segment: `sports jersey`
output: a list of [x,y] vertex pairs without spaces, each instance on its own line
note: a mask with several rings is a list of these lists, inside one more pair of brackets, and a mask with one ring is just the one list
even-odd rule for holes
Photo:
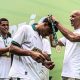
[[[13,60],[12,66],[9,73],[9,76],[12,77],[26,78],[26,80],[45,80],[44,77],[45,77],[44,70],[42,68],[42,64],[40,63],[38,63],[35,61],[29,56],[20,56],[14,55]],[[14,37],[12,43],[18,44],[22,47],[21,48],[28,50],[32,50],[33,48],[37,48],[41,50],[43,49],[42,39],[38,33],[38,32],[33,30],[31,26],[27,25],[23,25],[23,26],[19,28]]]
[[[10,78],[8,76],[11,64],[11,60],[10,53],[8,51],[7,53],[1,54],[0,55],[0,78]],[[8,46],[9,46],[12,40],[12,38],[8,37],[5,39],[4,40],[2,36],[0,36],[0,48],[4,48]],[[4,55],[5,55],[5,56],[4,57]]]

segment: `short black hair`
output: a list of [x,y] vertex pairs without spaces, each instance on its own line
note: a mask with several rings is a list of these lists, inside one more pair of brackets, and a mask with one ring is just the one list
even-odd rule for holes
[[42,21],[48,23],[49,27],[51,27],[51,22],[47,19],[49,18],[46,18]]
[[[49,27],[52,29],[52,23],[47,19],[49,18],[46,18],[42,21],[48,23]],[[58,29],[55,25],[54,27],[56,32],[58,31]]]
[[9,23],[8,19],[4,18],[0,18],[0,25],[2,21],[8,21]]

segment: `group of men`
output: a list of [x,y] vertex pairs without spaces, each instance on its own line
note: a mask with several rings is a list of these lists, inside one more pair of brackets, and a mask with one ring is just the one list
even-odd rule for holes
[[[42,23],[30,26],[31,25],[24,25],[18,29],[18,30],[13,38],[13,39],[9,37],[8,37],[9,33],[8,31],[9,29],[9,21],[7,19],[3,18],[1,18],[0,21],[0,28],[1,40],[0,45],[1,43],[0,51],[1,49],[0,54],[1,63],[0,70],[0,79],[4,79],[9,80],[10,77],[13,80],[48,80],[48,76],[46,72],[48,72],[46,68],[51,69],[53,69],[54,65],[54,64],[51,60],[47,53],[50,51],[44,50],[47,48],[43,48],[46,46],[42,43],[44,43],[45,39],[41,39],[44,37],[52,33],[51,27],[49,27],[48,22],[42,22]],[[13,58],[10,56],[13,55]],[[9,41],[8,39],[9,38]],[[10,52],[12,53],[9,53]]]
[[[49,50],[46,48],[50,48],[48,46],[44,46],[45,44],[43,40],[44,37],[49,36],[50,36],[50,43],[53,45],[54,36],[52,35],[53,31],[52,26],[49,20],[48,21],[48,17],[46,17],[42,22],[37,24],[33,24],[32,26],[28,25],[24,25],[18,29],[18,30],[15,34],[13,38],[10,37],[9,28],[9,21],[7,19],[3,18],[0,19],[0,80],[10,80],[8,79],[17,80],[48,80],[48,76],[46,76],[47,74],[47,69],[53,69],[55,64],[53,63],[55,62],[51,61],[49,54],[48,56]],[[69,31],[69,30],[64,27],[63,26],[60,22],[56,20],[54,16],[51,17],[54,22],[56,21],[56,28],[62,33],[64,37],[58,40],[58,44],[56,45],[65,46],[66,46],[65,50],[63,66],[62,73],[62,80],[80,80],[80,45],[80,10],[77,10],[71,13],[73,14],[70,15],[71,19],[70,17],[71,24],[74,28],[74,32]]]

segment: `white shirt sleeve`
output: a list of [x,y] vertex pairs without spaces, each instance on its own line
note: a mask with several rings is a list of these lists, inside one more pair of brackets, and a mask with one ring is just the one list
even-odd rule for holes
[[23,25],[23,26],[19,28],[17,32],[15,34],[13,38],[13,42],[14,41],[21,45],[23,42],[25,38],[24,39],[25,35],[25,32],[27,36],[27,29],[25,27],[27,26]]
[[59,39],[64,45],[65,47],[66,43],[66,39],[67,38],[63,37]]
[[43,52],[47,52],[47,54],[51,54],[51,46],[49,40],[45,38],[44,37],[42,41],[43,43]]

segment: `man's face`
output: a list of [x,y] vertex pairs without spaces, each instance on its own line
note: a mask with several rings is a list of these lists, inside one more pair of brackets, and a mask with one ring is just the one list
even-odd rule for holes
[[0,25],[0,29],[1,33],[6,34],[8,33],[9,27],[9,22],[7,21],[1,21]]
[[42,23],[38,24],[42,27],[40,27],[40,33],[43,37],[48,36],[51,34],[51,29],[48,25],[47,23]]
[[75,30],[76,29],[79,27],[80,27],[80,13],[76,12],[72,13],[70,17],[72,17],[70,19],[72,27],[73,25]]

